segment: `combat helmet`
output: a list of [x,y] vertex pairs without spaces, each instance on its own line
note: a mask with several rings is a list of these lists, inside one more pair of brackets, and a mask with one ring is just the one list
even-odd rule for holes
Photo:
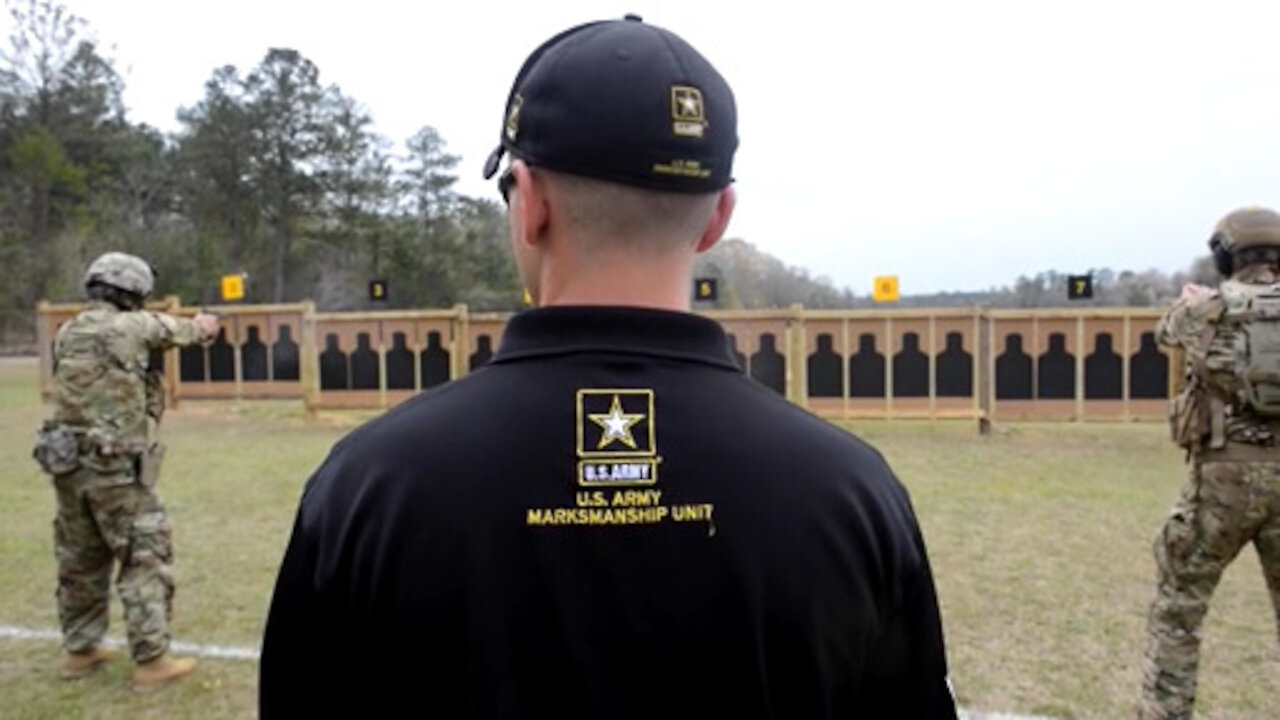
[[97,257],[89,266],[85,273],[84,284],[86,288],[95,283],[111,286],[144,298],[150,295],[153,289],[155,273],[149,263],[136,256],[120,252],[107,252]]
[[1209,241],[1216,268],[1223,276],[1231,276],[1239,264],[1239,252],[1250,249],[1267,249],[1273,252],[1276,261],[1280,261],[1280,214],[1270,209],[1257,206],[1248,206],[1232,211],[1218,222]]

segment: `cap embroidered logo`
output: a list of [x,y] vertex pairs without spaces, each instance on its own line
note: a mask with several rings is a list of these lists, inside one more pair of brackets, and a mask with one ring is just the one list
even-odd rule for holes
[[673,131],[677,136],[702,138],[707,124],[705,116],[705,110],[701,92],[697,88],[677,85],[672,87],[672,105]]
[[521,108],[523,104],[523,97],[519,94],[515,94],[510,105],[505,125],[505,133],[508,140],[514,142],[517,136],[519,127],[519,117]]

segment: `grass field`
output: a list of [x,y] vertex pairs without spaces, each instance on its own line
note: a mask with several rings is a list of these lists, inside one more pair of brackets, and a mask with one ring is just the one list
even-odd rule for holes
[[[1132,718],[1154,575],[1151,540],[1183,480],[1185,467],[1157,424],[1003,425],[990,437],[977,437],[969,424],[861,423],[850,428],[882,449],[912,494],[930,549],[942,606],[953,684],[965,708],[1073,718]],[[361,418],[347,415],[305,420],[297,403],[244,404],[187,403],[166,418],[164,433],[169,449],[160,489],[175,526],[178,590],[173,631],[180,641],[257,648],[274,576],[302,483],[337,438]],[[0,638],[0,715],[7,718],[254,718],[257,668],[253,661],[204,659],[197,676],[157,696],[137,698],[125,690],[129,664],[117,661],[106,673],[69,684],[56,679],[57,643],[49,640]],[[53,593],[55,573],[51,544],[52,492],[28,455],[32,434],[45,412],[36,394],[34,362],[0,360],[0,626],[44,630],[56,629]],[[1262,718],[1275,716],[1280,689],[1280,658],[1273,618],[1255,554],[1247,549],[1225,576],[1208,617],[1201,663],[1200,718]],[[123,635],[119,606],[115,606],[112,636]]]

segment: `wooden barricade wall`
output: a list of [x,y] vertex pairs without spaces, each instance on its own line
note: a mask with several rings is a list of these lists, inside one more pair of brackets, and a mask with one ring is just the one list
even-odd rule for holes
[[466,344],[460,328],[463,309],[423,311],[390,311],[359,313],[323,313],[315,315],[317,383],[313,408],[384,408],[392,406],[420,392],[460,376],[458,358],[465,352]]
[[[222,331],[208,347],[190,346],[170,351],[168,356],[177,360],[174,365],[166,364],[166,377],[173,386],[175,399],[243,399],[298,398],[303,396],[302,380],[310,353],[303,319],[314,312],[310,303],[243,306],[211,306],[203,309],[221,315]],[[201,309],[188,307],[174,310],[174,314],[186,317],[194,316]],[[176,374],[167,370],[177,366]]]
[[804,337],[796,355],[805,368],[806,381],[801,402],[818,415],[832,419],[887,418],[981,418],[980,365],[977,361],[980,313],[966,309],[914,310],[805,311],[799,331]]
[[[797,306],[785,310],[705,312],[725,328],[731,353],[747,375],[786,398],[826,418],[959,418],[993,420],[1162,420],[1178,379],[1176,358],[1155,343],[1154,330],[1160,309],[1105,308],[1037,310],[923,309],[807,311]],[[308,408],[385,408],[479,368],[497,352],[509,314],[472,314],[465,309],[319,313],[309,304],[210,307],[223,316],[223,332],[211,346],[176,349],[152,360],[164,366],[172,401],[200,398],[247,399],[278,398],[301,399]],[[41,304],[38,308],[42,394],[49,398],[52,342],[58,327],[77,312],[81,306]],[[150,307],[187,316],[197,312],[169,298]]]
[[1153,332],[1161,311],[1154,309],[1095,309],[1088,311],[993,311],[987,314],[992,345],[989,371],[993,386],[991,407],[994,420],[1026,419],[1047,420],[1080,419],[1164,419],[1175,366],[1168,351],[1157,346]]
[[783,396],[788,396],[789,375],[794,373],[793,363],[789,362],[791,337],[789,333],[791,312],[783,310],[769,311],[723,311],[705,313],[710,317],[718,321],[726,331],[731,352],[741,368],[752,378]]
[[466,350],[465,364],[458,369],[457,376],[461,376],[474,370],[490,360],[497,350],[508,318],[507,314],[488,313],[484,314],[473,314],[467,317],[465,326]]

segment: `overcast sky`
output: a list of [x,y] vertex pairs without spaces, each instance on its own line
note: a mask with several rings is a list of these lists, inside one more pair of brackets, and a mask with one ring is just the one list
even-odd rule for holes
[[1215,220],[1240,204],[1280,205],[1280,56],[1275,37],[1280,2],[1013,1],[1009,0],[743,3],[656,0],[422,1],[170,0],[66,0],[66,5],[89,22],[125,77],[130,119],[174,131],[176,108],[197,102],[214,68],[229,63],[247,72],[273,47],[294,47],[318,66],[323,83],[333,83],[370,109],[379,132],[399,143],[427,123],[437,128],[461,160],[459,191],[497,198],[494,187],[480,178],[483,161],[497,141],[505,98],[519,64],[544,38],[575,23],[633,12],[684,37],[707,56],[736,90],[741,145],[735,163],[739,204],[728,234],[859,293],[869,293],[873,275],[898,274],[903,293],[989,288],[1041,270],[1184,268],[1201,253]]

